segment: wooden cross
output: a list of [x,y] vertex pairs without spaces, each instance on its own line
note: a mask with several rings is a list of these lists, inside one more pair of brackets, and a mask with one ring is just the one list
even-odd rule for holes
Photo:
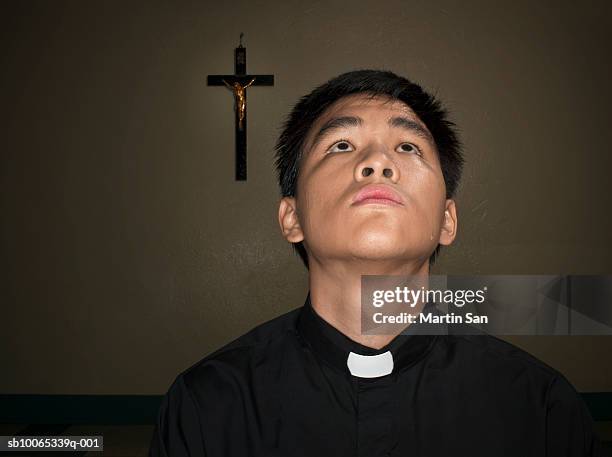
[[247,138],[246,134],[247,128],[246,89],[251,86],[274,86],[274,75],[248,75],[246,71],[246,49],[242,44],[243,33],[241,33],[239,45],[234,51],[235,74],[231,75],[208,75],[207,82],[209,86],[225,86],[232,91],[235,99],[235,180],[247,180]]

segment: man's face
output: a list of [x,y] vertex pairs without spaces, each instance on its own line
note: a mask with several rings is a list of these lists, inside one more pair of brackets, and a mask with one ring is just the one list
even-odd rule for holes
[[[311,128],[306,138],[297,186],[297,198],[283,197],[279,210],[279,221],[284,234],[289,242],[303,241],[310,256],[323,262],[327,259],[365,259],[426,260],[438,244],[451,244],[456,232],[456,218],[454,202],[445,198],[445,185],[434,142],[429,131],[409,107],[400,101],[360,94],[355,94],[341,99],[327,109]],[[369,190],[384,192],[355,203],[355,198]]]

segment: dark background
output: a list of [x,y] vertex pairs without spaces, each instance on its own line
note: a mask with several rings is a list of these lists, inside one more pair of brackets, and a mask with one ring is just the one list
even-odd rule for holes
[[[434,274],[610,274],[612,226],[609,189],[612,26],[610,2],[469,2],[469,6],[452,1],[245,1],[230,2],[2,2],[1,10],[2,112],[0,214],[1,283],[0,384],[1,394],[163,394],[178,372],[257,324],[303,304],[307,287],[307,273],[279,232],[276,216],[279,197],[273,167],[273,149],[282,121],[299,96],[338,73],[359,68],[386,68],[421,83],[445,102],[461,131],[467,162],[458,198],[459,234],[455,245],[443,251]],[[612,337],[515,337],[509,339],[564,373],[580,392],[612,392]],[[249,181],[234,182],[234,130],[232,94],[226,88],[206,86],[207,74],[233,73],[233,50],[244,31],[249,73],[274,73],[276,86],[248,89]]]

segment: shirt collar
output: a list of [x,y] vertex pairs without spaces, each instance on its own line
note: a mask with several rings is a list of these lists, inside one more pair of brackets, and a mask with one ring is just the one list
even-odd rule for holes
[[310,346],[315,354],[337,369],[349,376],[353,376],[346,363],[351,352],[360,355],[368,356],[384,354],[389,350],[393,359],[393,373],[400,372],[408,368],[428,353],[437,339],[437,335],[419,334],[415,324],[410,325],[403,333],[398,335],[386,345],[378,350],[361,344],[349,338],[317,314],[313,307],[308,293],[297,322],[297,330],[306,343]]

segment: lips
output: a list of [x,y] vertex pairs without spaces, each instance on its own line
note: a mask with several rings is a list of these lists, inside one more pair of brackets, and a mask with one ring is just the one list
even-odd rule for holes
[[366,204],[370,203],[394,205],[403,205],[403,199],[399,193],[392,188],[386,185],[368,185],[363,188],[357,193],[353,199],[353,204]]

